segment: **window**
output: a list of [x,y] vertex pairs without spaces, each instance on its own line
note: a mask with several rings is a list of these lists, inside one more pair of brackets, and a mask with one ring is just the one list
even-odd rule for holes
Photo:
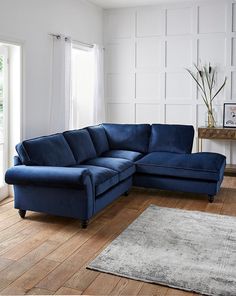
[[93,124],[93,107],[94,85],[94,73],[95,67],[94,54],[92,48],[73,45],[72,50],[72,99],[71,122],[71,128],[76,129],[85,127]]

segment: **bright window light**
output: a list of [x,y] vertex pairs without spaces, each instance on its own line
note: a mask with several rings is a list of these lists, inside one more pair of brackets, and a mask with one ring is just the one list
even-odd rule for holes
[[94,84],[94,54],[92,49],[84,47],[78,47],[74,46],[72,49],[72,101],[71,124],[71,128],[75,129],[80,128],[87,126],[92,125],[93,121],[93,106]]

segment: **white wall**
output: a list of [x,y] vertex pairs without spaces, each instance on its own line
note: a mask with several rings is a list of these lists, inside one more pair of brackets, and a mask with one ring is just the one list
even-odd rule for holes
[[[152,123],[156,122],[167,123],[192,124],[196,127],[204,125],[205,108],[201,99],[197,95],[196,87],[184,69],[199,61],[210,62],[218,67],[219,77],[222,81],[224,74],[229,78],[224,93],[218,96],[215,102],[218,113],[218,122],[222,124],[223,101],[236,101],[236,2],[229,0],[214,0],[168,5],[164,5],[126,9],[110,10],[105,11],[106,74],[107,118],[109,122],[132,123]],[[205,141],[204,149],[215,151],[226,154],[228,162],[236,162],[236,145],[225,142],[211,142]]]
[[52,38],[47,34],[52,33],[61,33],[72,37],[72,39],[90,43],[102,43],[103,33],[103,13],[101,9],[83,0],[0,0],[1,13],[0,22],[0,41],[8,40],[23,42],[23,56],[24,54],[23,67],[24,95],[23,99],[24,103],[23,110],[23,137],[28,138],[48,133],[50,99],[50,72],[51,60]]

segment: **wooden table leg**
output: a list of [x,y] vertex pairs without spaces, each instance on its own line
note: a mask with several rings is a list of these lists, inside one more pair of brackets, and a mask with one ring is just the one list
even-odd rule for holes
[[198,138],[198,152],[202,152],[202,138]]

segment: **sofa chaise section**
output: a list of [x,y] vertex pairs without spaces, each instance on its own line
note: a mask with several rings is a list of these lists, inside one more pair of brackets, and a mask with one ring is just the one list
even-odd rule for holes
[[180,125],[153,124],[151,129],[150,142],[148,152],[145,156],[136,162],[136,173],[134,179],[134,185],[138,186],[180,191],[194,193],[207,194],[210,202],[212,202],[220,187],[220,185],[223,179],[226,160],[225,156],[215,153],[207,153],[203,152],[199,153],[191,153],[193,144],[194,134],[194,130],[192,126]]
[[136,162],[136,174],[134,180],[134,184],[138,184],[139,186],[156,188],[170,190],[175,190],[196,193],[207,194],[210,202],[212,202],[214,195],[216,195],[218,191],[224,175],[225,161],[225,157],[222,155],[214,153],[204,153],[182,154],[167,152],[152,152]]

